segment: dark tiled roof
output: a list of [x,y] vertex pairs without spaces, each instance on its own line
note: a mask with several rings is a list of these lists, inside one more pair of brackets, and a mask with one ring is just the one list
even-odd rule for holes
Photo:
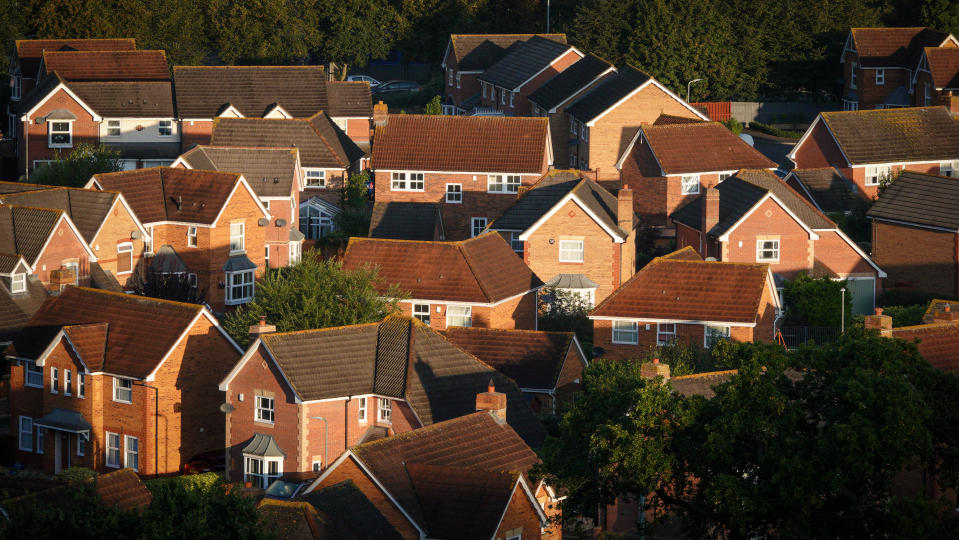
[[28,191],[0,196],[0,204],[6,204],[64,211],[72,220],[87,243],[93,242],[94,237],[108,216],[109,212],[118,196],[116,192],[99,191],[71,188],[53,188],[44,190]]
[[354,538],[364,540],[399,540],[403,537],[386,519],[376,507],[356,486],[351,479],[307,494],[304,499],[319,511],[331,517],[340,526],[335,535],[328,538]]
[[45,286],[35,277],[27,275],[27,292],[12,294],[4,281],[0,285],[0,341],[8,341],[27,324],[30,319],[48,297]]
[[755,323],[767,283],[769,265],[763,264],[695,261],[657,258],[638,272],[591,312],[591,317],[619,317],[642,320],[659,319],[686,321],[709,321],[729,323]]
[[702,261],[704,260],[692,246],[688,246],[659,257],[662,259],[692,261]]
[[793,169],[787,180],[787,184],[804,197],[826,213],[851,211],[857,202],[866,200],[854,183],[847,179],[834,167],[823,168]]
[[101,475],[96,478],[96,486],[95,491],[102,501],[108,507],[115,507],[125,511],[136,509],[142,510],[149,506],[153,499],[153,495],[132,469],[122,469]]
[[403,240],[419,240],[430,241],[435,239],[435,233],[438,227],[441,237],[444,231],[442,214],[439,204],[431,203],[399,202],[376,202],[373,207],[369,232],[369,237],[376,238],[385,238]]
[[571,105],[565,111],[581,122],[589,122],[607,110],[651,79],[649,75],[634,67],[628,65],[618,70],[616,74],[610,76]]
[[658,126],[681,124],[686,124],[703,123],[708,121],[697,118],[692,118],[672,115],[663,113],[654,121],[653,125]]
[[171,84],[167,81],[146,81],[126,82],[103,81],[99,82],[68,82],[68,87],[84,102],[101,116],[131,118],[143,117],[154,118],[174,118],[174,110]]
[[686,397],[690,397],[694,395],[699,395],[709,399],[715,396],[714,387],[729,381],[731,377],[737,374],[737,370],[701,373],[683,376],[673,377],[669,381],[675,391]]
[[959,89],[959,48],[940,48],[926,48],[925,53],[934,85],[938,89]]
[[920,55],[924,47],[938,47],[949,35],[924,27],[900,27],[898,28],[852,28],[851,32],[860,63],[864,67],[899,67],[914,69]]
[[959,230],[959,178],[955,178],[905,171],[882,192],[878,199],[868,211],[867,216],[875,218],[900,221],[955,230]]
[[453,50],[453,55],[456,59],[458,70],[463,71],[484,71],[504,56],[513,45],[528,40],[534,36],[539,36],[560,43],[566,43],[566,34],[452,34],[450,38]]
[[44,51],[113,51],[136,50],[135,38],[119,38],[117,39],[28,39],[16,41],[16,52],[19,59],[30,58],[40,58]]
[[164,221],[211,224],[228,200],[230,195],[240,178],[239,174],[164,167],[157,167],[94,175],[95,179],[104,190],[121,192],[128,203],[142,223],[150,223]]
[[462,242],[428,242],[362,238],[352,237],[343,258],[343,269],[352,270],[366,266],[378,267],[382,292],[391,284],[397,284],[401,290],[409,292],[414,299],[492,303],[516,296],[539,286],[543,283],[515,253],[498,233],[490,232]]
[[194,169],[241,173],[259,197],[288,197],[296,188],[296,172],[297,148],[268,148],[197,146],[180,156]]
[[[721,124],[714,122],[698,122],[692,123],[651,126],[642,126],[640,135],[648,144],[664,174],[673,174],[751,169],[776,168],[776,164],[764,156]],[[634,146],[643,144],[643,140],[637,139]],[[635,159],[635,151],[626,159]]]
[[548,118],[414,115],[389,115],[387,124],[376,127],[372,158],[372,168],[382,170],[408,170],[466,172],[540,173],[544,171],[548,139]]
[[861,164],[909,161],[932,161],[959,158],[959,124],[944,107],[920,107],[916,108],[896,108],[873,110],[824,112],[820,115],[851,164]]
[[20,182],[16,182],[0,181],[0,194],[18,193],[26,191],[31,191],[44,189],[48,189],[55,186],[49,186],[45,185]]
[[0,209],[0,253],[22,255],[28,264],[34,264],[52,233],[63,212],[59,210],[3,205]]
[[580,91],[602,75],[614,69],[614,65],[591,53],[582,58],[562,72],[552,78],[529,95],[528,100],[547,110],[553,109]]
[[553,389],[556,385],[561,370],[572,343],[573,333],[455,327],[451,327],[445,333],[446,339],[515,381],[521,388],[538,389]]
[[564,42],[557,42],[539,36],[535,36],[526,41],[512,46],[505,56],[500,59],[479,75],[478,79],[511,90],[518,88],[532,77],[547,67],[558,58],[572,48]]
[[893,337],[910,341],[919,340],[918,347],[919,352],[934,368],[959,374],[959,324],[953,323],[945,324],[932,324],[897,328],[893,328]]
[[330,534],[335,534],[339,531],[320,529],[324,525],[323,518],[329,516],[321,516],[312,505],[304,501],[283,500],[264,498],[257,505],[257,510],[277,540],[298,540],[332,538],[337,536],[324,536],[323,533]]
[[299,150],[302,167],[313,167],[345,169],[366,154],[339,129],[325,113],[320,112],[307,119],[222,118],[215,118],[211,142],[212,146],[287,148],[294,146]]
[[164,50],[99,51],[48,51],[43,52],[42,63],[47,74],[56,72],[64,79],[71,82],[90,81],[170,81],[170,73]]
[[560,273],[547,281],[545,285],[547,288],[570,289],[594,289],[599,287],[599,284],[582,274]]
[[61,83],[66,84],[55,72],[54,74],[42,76],[37,82],[35,87],[28,93],[23,98],[19,103],[11,103],[11,107],[19,114],[24,114],[33,108],[44,99]]
[[63,326],[63,330],[69,339],[76,353],[89,369],[96,371],[102,370],[104,365],[109,327],[107,322],[96,322],[98,323],[79,324]]

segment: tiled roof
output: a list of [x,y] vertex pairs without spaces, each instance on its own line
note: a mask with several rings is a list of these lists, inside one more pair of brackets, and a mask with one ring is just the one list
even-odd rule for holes
[[0,283],[0,341],[8,341],[27,324],[30,319],[48,297],[46,289],[42,282],[37,277],[27,275],[27,292],[12,294],[4,281]]
[[387,124],[376,127],[372,158],[372,168],[378,170],[408,170],[466,172],[540,173],[544,170],[548,141],[548,118],[462,116],[406,115],[389,115]]
[[556,42],[566,43],[566,34],[451,34],[450,39],[459,71],[484,71],[508,53],[511,47],[518,43],[526,41],[535,36],[546,38]]
[[113,51],[136,50],[135,38],[119,38],[117,39],[28,39],[16,41],[16,51],[18,59],[31,58],[41,58],[43,51]]
[[877,200],[867,212],[868,217],[899,221],[954,230],[959,230],[959,214],[956,210],[959,206],[959,178],[955,178],[905,171],[882,192]]
[[105,322],[92,323],[63,326],[63,330],[73,346],[76,353],[88,368],[93,371],[98,371],[103,369],[106,358],[105,358],[109,328],[109,324]]
[[592,83],[603,74],[615,69],[612,64],[591,53],[585,56],[551,79],[537,89],[528,96],[528,100],[547,110],[553,109]]
[[929,324],[907,327],[893,328],[893,337],[910,341],[919,340],[917,347],[920,353],[934,368],[955,373],[959,373],[959,324],[953,323]]
[[[760,153],[721,124],[714,122],[689,123],[641,127],[641,137],[646,141],[665,175],[675,174],[750,169],[777,168],[776,164]],[[644,143],[640,138],[634,142],[634,147]],[[627,159],[636,159],[634,150]]]
[[517,89],[535,75],[550,66],[553,62],[572,48],[564,42],[557,42],[537,35],[524,42],[513,45],[505,55],[479,75],[478,79],[500,87],[512,90]]
[[959,124],[944,107],[920,107],[916,108],[895,108],[874,110],[822,112],[821,116],[846,157],[852,165],[861,164],[912,161],[932,161],[959,158]]
[[946,305],[950,306],[950,310],[954,307],[959,309],[959,301],[953,300],[933,299],[930,303],[922,318],[922,324],[931,324],[935,322],[935,314],[944,312]]
[[87,243],[93,242],[94,237],[108,216],[109,212],[118,196],[115,192],[100,191],[72,188],[52,188],[47,189],[0,195],[0,204],[15,205],[64,211],[69,216]]
[[899,27],[897,28],[852,28],[851,31],[855,48],[859,57],[860,64],[864,67],[901,67],[913,70],[924,47],[937,47],[947,38],[948,34],[923,27]]
[[167,81],[125,81],[71,82],[66,84],[80,99],[100,115],[106,117],[135,118],[139,117],[154,118],[174,118],[174,109],[171,84]]
[[954,90],[959,89],[959,48],[930,48],[925,48],[925,53],[934,85],[937,89],[950,90]]
[[614,317],[644,320],[659,319],[685,321],[707,321],[725,323],[755,323],[768,279],[768,265],[764,264],[696,261],[656,258],[632,277],[591,312],[590,317]]
[[554,389],[572,343],[573,333],[479,328],[451,327],[444,334],[446,339],[515,381],[521,388],[536,389]]
[[247,117],[260,118],[276,105],[296,118],[309,118],[321,110],[334,117],[371,117],[372,103],[369,85],[364,82],[329,81],[324,66],[175,66],[174,79],[178,114],[181,119],[214,118],[227,103]]
[[170,81],[170,74],[165,51],[161,50],[144,50],[114,51],[44,51],[42,61],[46,74],[56,72],[64,79],[71,82],[90,81]]
[[0,194],[18,193],[20,192],[47,189],[54,186],[51,186],[19,182],[0,181]]
[[331,517],[340,528],[334,532],[339,536],[332,535],[327,538],[345,537],[360,540],[399,540],[403,537],[386,519],[376,507],[356,486],[352,480],[346,480],[306,495],[302,498],[325,515]]
[[694,261],[698,262],[704,260],[692,246],[687,246],[660,257],[662,259],[677,260]]
[[376,238],[385,238],[403,240],[419,240],[430,241],[435,239],[435,233],[438,227],[442,239],[444,232],[443,220],[440,205],[435,203],[399,202],[376,202],[373,207],[369,231],[369,237]]
[[793,169],[787,180],[787,184],[825,213],[841,212],[850,211],[857,202],[867,200],[854,183],[847,179],[834,167],[821,168]]
[[541,285],[541,281],[515,253],[498,233],[489,232],[474,238],[459,242],[430,242],[351,237],[343,258],[343,269],[352,270],[366,266],[378,267],[382,293],[389,285],[396,284],[403,291],[410,293],[413,299],[426,300],[493,303],[522,294]]
[[613,106],[628,95],[649,81],[651,77],[644,72],[632,66],[628,65],[618,70],[616,74],[610,76],[572,104],[566,108],[566,112],[578,120],[585,123],[589,122]]
[[727,370],[729,371],[710,372],[674,377],[669,380],[674,390],[686,397],[690,397],[694,395],[699,395],[709,399],[715,396],[714,386],[729,382],[730,378],[737,374],[737,370]]
[[211,224],[228,200],[229,196],[240,178],[239,174],[164,167],[157,167],[94,175],[95,179],[105,191],[120,191],[142,224],[164,221]]
[[692,118],[672,115],[663,113],[654,121],[653,125],[657,126],[661,126],[679,124],[686,124],[701,123],[708,122],[697,118]]
[[361,149],[341,131],[323,111],[307,119],[222,118],[214,119],[211,146],[288,148],[294,146],[299,150],[301,165],[305,167],[312,167],[345,169],[364,156],[365,152]]
[[63,212],[59,210],[3,205],[0,209],[0,253],[22,255],[28,264],[34,264],[52,233]]
[[[333,536],[322,536],[321,531],[324,516],[320,516],[315,507],[306,501],[283,500],[264,498],[257,505],[257,510],[277,540],[321,540]],[[335,531],[323,531],[331,534]]]
[[296,176],[297,148],[279,148],[195,146],[180,157],[194,169],[241,173],[259,197],[289,197],[296,186]]
[[127,511],[135,509],[144,509],[150,505],[153,499],[153,495],[132,469],[123,469],[100,475],[96,479],[96,486],[95,491],[106,507],[116,507],[121,510]]
[[[58,296],[50,298],[36,313],[25,328],[17,335],[7,353],[26,358],[37,358],[61,328],[96,323],[106,324],[108,328],[105,350],[102,354],[103,370],[118,375],[142,378],[152,372],[203,308],[199,305],[182,303],[78,287],[67,287]],[[90,361],[100,358],[97,346],[98,326],[89,326],[79,331],[88,345],[80,347],[82,351],[92,351],[96,353]]]

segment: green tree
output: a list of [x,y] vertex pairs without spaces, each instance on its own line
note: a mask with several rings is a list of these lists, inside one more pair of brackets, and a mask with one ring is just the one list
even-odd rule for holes
[[587,316],[592,308],[589,302],[579,295],[566,290],[549,287],[541,290],[539,295],[538,326],[539,330],[550,331],[575,332],[580,343],[589,350],[585,351],[589,357],[592,348],[593,334],[593,323]]
[[142,296],[196,304],[201,304],[205,302],[206,290],[200,290],[191,284],[186,274],[165,274],[135,271],[128,288],[135,294]]
[[371,180],[369,172],[364,172],[350,174],[341,191],[341,211],[334,219],[334,230],[326,238],[332,241],[345,242],[352,236],[364,237],[368,235],[371,218],[370,202],[367,196],[367,185]]
[[40,184],[73,187],[82,187],[96,174],[120,171],[122,167],[119,151],[102,146],[98,147],[83,143],[76,146],[64,159],[58,151],[54,160],[49,163],[35,169],[29,178],[30,182]]
[[921,14],[921,20],[922,24],[937,30],[949,33],[955,35],[959,34],[959,2],[952,0],[926,0],[922,3]]
[[329,260],[321,261],[313,250],[304,254],[299,264],[289,267],[270,270],[258,281],[254,301],[238,308],[223,319],[222,323],[227,332],[241,345],[248,345],[248,329],[263,316],[280,331],[302,330],[374,322],[398,311],[398,301],[408,296],[392,285],[382,294],[377,288],[381,282],[375,269],[365,268],[353,271],[344,271],[340,263]]
[[[786,282],[783,292],[787,320],[791,323],[813,326],[830,327],[841,327],[844,309],[845,319],[847,324],[851,322],[852,302],[852,297],[845,280],[834,280],[824,276],[820,278],[813,278],[804,272],[800,272],[793,280]],[[846,289],[844,306],[842,288]]]
[[440,95],[436,95],[426,104],[425,108],[424,113],[428,115],[442,115],[442,104]]

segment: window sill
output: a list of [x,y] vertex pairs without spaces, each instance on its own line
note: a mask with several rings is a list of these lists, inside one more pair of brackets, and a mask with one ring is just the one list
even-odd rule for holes
[[132,401],[129,401],[117,399],[114,398],[112,401],[116,403],[127,404],[132,404]]
[[245,255],[246,253],[245,249],[241,249],[243,250],[230,250],[229,255],[230,256]]
[[629,345],[634,346],[638,345],[638,341],[636,342],[625,342],[611,341],[612,344],[617,345]]
[[72,143],[70,144],[48,144],[48,148],[71,148],[73,147]]
[[132,269],[128,271],[122,272],[118,272],[115,274],[119,276],[122,275],[128,275],[133,273]]
[[110,464],[108,463],[104,466],[115,469],[119,469],[122,467],[118,464]]
[[24,383],[24,387],[31,388],[43,389],[43,386],[41,385],[36,385],[32,384]]
[[263,426],[268,426],[272,428],[275,424],[275,422],[266,421],[262,420],[255,419],[254,422],[255,424]]
[[242,305],[250,302],[254,299],[252,297],[247,299],[227,300],[225,301],[225,305],[231,306],[238,305]]
[[446,200],[445,203],[450,204],[462,204],[462,201],[454,201]]

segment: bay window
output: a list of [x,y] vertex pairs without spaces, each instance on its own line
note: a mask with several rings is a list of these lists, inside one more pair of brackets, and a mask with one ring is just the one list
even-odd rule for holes
[[268,458],[246,455],[244,457],[244,482],[252,482],[254,487],[267,488],[274,480],[279,479],[282,474],[282,462],[281,458]]

